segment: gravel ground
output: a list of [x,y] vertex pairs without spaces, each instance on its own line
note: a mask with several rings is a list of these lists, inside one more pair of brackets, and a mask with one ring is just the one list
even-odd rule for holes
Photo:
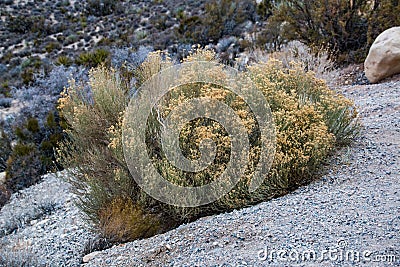
[[[352,146],[338,151],[332,158],[328,168],[321,180],[300,188],[291,194],[248,208],[228,213],[203,218],[161,235],[129,243],[93,254],[93,259],[84,267],[115,266],[325,266],[400,266],[400,252],[398,246],[400,242],[400,163],[400,81],[389,81],[382,84],[343,87],[339,90],[357,103],[364,128],[362,134]],[[32,187],[13,197],[0,213],[0,256],[18,259],[29,253],[48,266],[80,266],[84,244],[95,235],[87,230],[72,203],[74,196],[68,192],[69,186],[50,174],[41,184]],[[310,260],[310,253],[315,256]]]
[[17,266],[80,266],[83,250],[85,245],[89,239],[94,238],[95,235],[89,231],[80,217],[79,210],[73,205],[74,195],[70,193],[70,186],[62,180],[63,173],[46,175],[41,183],[26,189],[17,194],[13,195],[11,201],[0,211],[0,257],[0,266],[10,267]]
[[[193,223],[182,226],[165,234],[115,247],[102,252],[86,265],[87,267],[110,266],[294,266],[375,266],[400,265],[400,235],[400,166],[399,162],[400,150],[400,81],[391,81],[383,84],[345,87],[340,89],[345,95],[354,100],[360,111],[360,118],[365,128],[360,137],[351,147],[343,149],[334,156],[327,172],[321,180],[301,188],[286,196],[252,207],[233,212],[200,219]],[[316,260],[304,261],[308,250],[316,253]],[[389,263],[391,254],[395,257],[395,262]]]

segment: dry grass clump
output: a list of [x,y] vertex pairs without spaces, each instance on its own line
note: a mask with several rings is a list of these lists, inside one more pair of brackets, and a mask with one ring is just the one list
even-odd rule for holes
[[[122,143],[122,122],[130,93],[127,84],[115,70],[110,70],[102,66],[94,69],[90,73],[89,85],[80,85],[72,81],[60,100],[59,109],[69,126],[66,132],[69,138],[61,147],[59,154],[64,165],[75,170],[75,174],[70,179],[80,197],[79,205],[90,220],[104,236],[116,242],[145,237],[165,230],[177,224],[195,219],[202,216],[244,207],[282,194],[308,181],[336,145],[348,143],[357,131],[356,112],[351,102],[331,91],[323,80],[316,78],[313,72],[305,71],[303,65],[296,63],[286,64],[271,58],[268,62],[248,67],[248,71],[241,73],[251,79],[268,100],[276,126],[276,154],[271,170],[260,187],[254,192],[249,192],[249,185],[260,156],[260,129],[247,103],[228,89],[217,85],[227,76],[220,64],[207,70],[215,83],[189,83],[197,75],[196,71],[188,71],[182,78],[183,85],[173,89],[156,105],[147,120],[146,138],[147,152],[158,171],[166,179],[181,186],[198,186],[208,184],[225,171],[234,152],[231,148],[231,138],[224,127],[215,121],[207,118],[198,118],[187,123],[180,133],[179,146],[184,156],[192,160],[200,159],[199,143],[207,137],[215,142],[216,157],[208,167],[198,172],[185,172],[175,167],[167,159],[163,151],[161,139],[164,119],[179,105],[187,100],[201,97],[220,101],[232,108],[239,117],[248,136],[250,147],[247,165],[240,172],[240,180],[230,192],[213,203],[193,208],[184,208],[164,204],[148,196],[136,183],[125,162]],[[169,58],[157,52],[150,54],[148,58],[133,74],[139,86],[155,74],[173,65]],[[215,54],[211,51],[199,49],[184,60],[188,62],[208,61],[215,62]]]
[[148,237],[156,234],[159,230],[161,222],[159,217],[145,212],[139,206],[134,204],[130,198],[123,199],[119,198],[111,202],[111,204],[106,206],[100,212],[100,220],[99,229],[103,236],[111,242],[126,242],[132,240]]
[[304,44],[298,41],[292,41],[282,46],[278,51],[272,52],[268,52],[258,49],[251,52],[250,57],[252,61],[259,63],[266,63],[270,58],[276,59],[282,62],[285,68],[289,68],[291,63],[293,62],[301,63],[305,71],[312,71],[317,78],[324,79],[330,86],[337,78],[339,74],[337,70],[335,62],[330,59],[328,51],[320,49],[316,51]]

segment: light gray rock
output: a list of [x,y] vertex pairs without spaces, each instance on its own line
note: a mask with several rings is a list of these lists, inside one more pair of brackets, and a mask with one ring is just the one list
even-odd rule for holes
[[6,173],[5,172],[1,172],[0,175],[0,184],[4,184],[5,183],[5,179]]
[[374,42],[370,49],[369,53],[364,63],[365,73],[368,79],[372,83],[376,83],[385,78],[392,76],[392,75],[400,73],[400,27],[394,27],[387,30],[380,34]]
[[98,251],[94,252],[84,256],[83,259],[83,263],[87,263],[89,262],[98,256],[100,253],[101,252]]

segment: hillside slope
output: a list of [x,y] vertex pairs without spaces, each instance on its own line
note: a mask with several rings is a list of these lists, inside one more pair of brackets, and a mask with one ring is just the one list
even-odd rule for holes
[[[115,247],[95,254],[92,260],[83,266],[91,267],[106,266],[259,266],[267,265],[280,266],[294,265],[304,266],[388,266],[400,265],[400,253],[398,249],[400,224],[400,81],[393,80],[376,85],[341,86],[340,91],[355,102],[359,109],[361,121],[364,127],[361,135],[351,147],[341,149],[331,158],[326,172],[321,179],[290,194],[246,209],[204,218],[161,235]],[[3,233],[0,242],[0,255],[16,260],[32,259],[48,266],[80,266],[84,247],[93,234],[85,229],[75,207],[71,206],[72,195],[68,191],[68,186],[49,175],[41,184],[32,187],[13,197],[0,213],[0,227],[7,230],[11,222],[19,222],[19,229]],[[37,212],[38,203],[52,203],[50,212]],[[315,252],[316,260],[302,261],[302,257],[311,251]],[[389,263],[393,258],[388,257],[378,258],[383,262],[370,262],[380,255],[394,256],[395,263]],[[46,193],[59,200],[45,200],[37,195]],[[278,250],[289,254],[282,256],[286,259],[277,259]],[[25,222],[24,215],[34,218]],[[359,253],[359,261],[353,256]]]

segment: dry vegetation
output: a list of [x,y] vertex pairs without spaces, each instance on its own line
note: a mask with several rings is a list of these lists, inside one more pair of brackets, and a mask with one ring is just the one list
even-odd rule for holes
[[[125,162],[122,145],[122,121],[131,93],[127,84],[115,70],[111,70],[101,66],[90,71],[90,89],[83,84],[71,83],[60,100],[59,109],[68,126],[66,133],[68,137],[59,151],[59,156],[65,167],[75,169],[71,181],[80,197],[79,204],[89,220],[105,236],[113,240],[122,242],[154,234],[168,229],[180,223],[190,221],[202,216],[244,207],[284,193],[310,180],[317,169],[335,146],[348,143],[357,132],[356,112],[351,102],[330,90],[324,81],[317,78],[313,72],[304,70],[304,65],[293,62],[286,66],[279,60],[272,59],[265,63],[249,66],[244,75],[248,75],[269,102],[276,125],[277,143],[275,159],[270,172],[259,189],[254,192],[249,192],[249,182],[254,171],[252,167],[259,159],[259,130],[247,106],[243,101],[224,88],[211,84],[199,84],[185,85],[176,89],[159,103],[158,117],[148,117],[148,126],[146,138],[147,148],[155,166],[163,176],[177,184],[195,186],[207,184],[224,171],[231,155],[229,137],[223,127],[215,122],[204,119],[195,120],[186,125],[180,135],[181,148],[184,155],[191,159],[199,158],[198,141],[208,137],[217,143],[217,156],[211,167],[197,173],[186,173],[173,167],[166,159],[160,146],[160,117],[165,116],[185,99],[202,96],[224,102],[235,110],[246,127],[250,143],[250,161],[244,174],[233,190],[214,203],[194,208],[182,208],[168,205],[152,199],[136,184]],[[169,59],[158,52],[150,54],[148,58],[132,75],[139,84],[173,63]],[[201,60],[215,61],[215,52],[199,49],[184,60],[194,62]],[[211,70],[217,81],[225,76],[223,68],[217,67]],[[192,73],[188,72],[185,80],[191,80]]]

